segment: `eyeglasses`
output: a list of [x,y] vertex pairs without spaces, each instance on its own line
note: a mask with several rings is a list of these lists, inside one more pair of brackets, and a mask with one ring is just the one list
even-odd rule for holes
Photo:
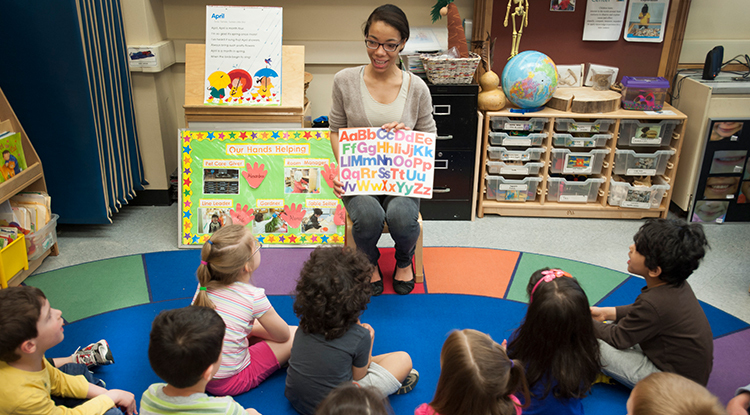
[[251,259],[253,255],[254,256],[262,247],[264,245],[259,241],[257,241],[257,245],[255,249],[250,256]]
[[390,52],[395,52],[401,44],[400,42],[396,43],[382,43],[374,41],[375,40],[365,39],[366,48],[375,50],[382,46],[385,51]]

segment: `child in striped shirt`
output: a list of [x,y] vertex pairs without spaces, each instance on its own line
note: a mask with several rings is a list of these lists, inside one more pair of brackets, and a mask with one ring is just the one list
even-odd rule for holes
[[142,395],[140,415],[193,414],[261,415],[252,408],[246,410],[229,396],[217,397],[209,397],[205,392],[206,385],[218,370],[221,363],[222,338],[224,338],[225,324],[216,312],[206,307],[191,306],[161,312],[153,321],[148,352],[149,360],[155,373],[167,383],[154,383]]
[[252,273],[260,266],[261,255],[259,251],[262,245],[254,237],[250,230],[241,225],[229,225],[221,228],[203,245],[200,264],[197,271],[199,286],[192,304],[215,309],[226,325],[222,350],[221,366],[206,387],[207,391],[215,395],[239,395],[257,386],[289,359],[296,326],[288,326],[271,305],[262,288],[255,287],[251,282]]

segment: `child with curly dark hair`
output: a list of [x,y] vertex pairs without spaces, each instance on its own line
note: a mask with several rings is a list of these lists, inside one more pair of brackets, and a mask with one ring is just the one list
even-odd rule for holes
[[315,413],[316,408],[332,390],[343,383],[354,382],[363,387],[373,387],[385,396],[410,392],[418,382],[418,373],[412,369],[411,357],[405,352],[394,352],[373,356],[374,329],[368,324],[361,323],[359,318],[369,302],[371,293],[369,281],[374,267],[362,252],[347,247],[318,247],[304,264],[297,284],[294,311],[300,320],[299,329],[295,337],[287,374],[285,395],[295,409],[302,414],[309,415]]

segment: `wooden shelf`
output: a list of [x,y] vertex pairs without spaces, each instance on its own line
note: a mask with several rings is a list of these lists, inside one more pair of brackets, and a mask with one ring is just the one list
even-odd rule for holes
[[[22,146],[28,167],[16,175],[0,184],[0,204],[22,191],[36,191],[43,192],[47,191],[41,160],[20,123],[2,90],[0,88],[0,122],[10,121],[10,130],[21,133],[22,139]],[[56,242],[39,258],[29,262],[28,270],[21,270],[8,281],[9,287],[18,285],[38,268],[48,255],[56,256],[60,253]]]
[[[687,117],[666,103],[661,114],[648,114],[642,111],[619,110],[606,113],[573,113],[546,108],[541,111],[522,114],[513,112],[508,108],[502,111],[485,112],[481,166],[487,166],[490,124],[492,117],[509,117],[523,119],[538,117],[548,118],[548,122],[542,133],[547,134],[542,147],[546,150],[539,161],[545,163],[540,173],[542,180],[538,186],[535,200],[526,202],[518,201],[499,201],[486,198],[486,182],[482,173],[477,188],[478,203],[477,214],[480,218],[486,213],[508,216],[543,217],[607,218],[616,219],[640,219],[654,217],[666,218],[674,185]],[[652,120],[678,120],[682,121],[674,128],[669,148],[675,151],[669,159],[665,173],[659,177],[671,186],[663,195],[659,208],[646,209],[626,208],[608,205],[608,197],[615,158],[619,133],[620,121],[625,119]],[[615,121],[608,131],[612,134],[605,147],[610,150],[604,161],[601,173],[593,176],[606,178],[599,189],[596,201],[585,203],[578,203],[547,201],[547,194],[551,149],[556,148],[552,144],[555,120],[561,118],[580,120],[611,119]],[[594,148],[576,149],[572,151],[588,151]],[[653,147],[654,151],[665,147]],[[483,168],[479,173],[487,171]]]

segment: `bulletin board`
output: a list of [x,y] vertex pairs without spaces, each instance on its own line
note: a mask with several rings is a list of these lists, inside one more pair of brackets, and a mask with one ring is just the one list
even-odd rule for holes
[[193,131],[184,129],[179,131],[180,148],[179,163],[180,168],[179,203],[179,247],[200,246],[209,239],[212,233],[229,224],[241,224],[251,229],[260,242],[267,245],[302,246],[344,243],[345,213],[341,200],[333,194],[334,159],[328,129],[229,131]]

